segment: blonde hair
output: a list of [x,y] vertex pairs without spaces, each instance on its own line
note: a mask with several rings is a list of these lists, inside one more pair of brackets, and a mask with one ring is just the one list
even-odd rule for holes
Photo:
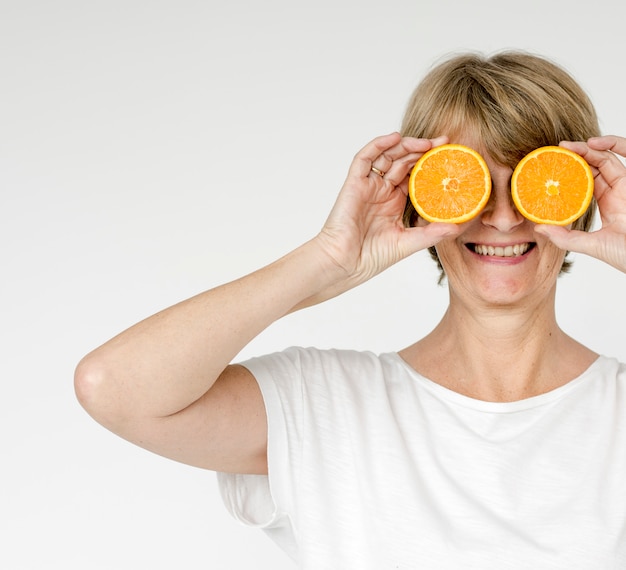
[[[564,140],[585,140],[600,133],[596,112],[587,94],[567,71],[545,58],[519,51],[505,51],[489,57],[473,53],[453,56],[431,69],[412,94],[402,122],[401,131],[403,135],[419,138],[432,138],[444,134],[453,139],[465,132],[471,132],[481,144],[481,150],[503,165],[514,168],[523,156],[540,146],[557,145]],[[596,205],[594,200],[585,214],[572,225],[574,229],[589,231],[592,225]],[[403,217],[406,226],[416,225],[417,214],[408,200]],[[436,251],[433,246],[429,251],[444,273]],[[571,263],[565,260],[561,270],[566,271]]]

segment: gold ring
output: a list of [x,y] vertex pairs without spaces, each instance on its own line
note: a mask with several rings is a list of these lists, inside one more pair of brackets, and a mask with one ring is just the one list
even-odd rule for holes
[[385,173],[379,169],[373,166],[371,166],[371,171],[377,174],[381,177],[384,177]]

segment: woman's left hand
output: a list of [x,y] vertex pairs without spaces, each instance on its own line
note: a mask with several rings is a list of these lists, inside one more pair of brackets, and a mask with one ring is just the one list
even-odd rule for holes
[[560,145],[581,155],[591,167],[595,178],[595,186],[594,195],[597,201],[602,225],[599,230],[592,232],[570,230],[563,227],[547,225],[538,225],[535,231],[551,240],[558,248],[589,255],[601,260],[626,273],[626,167],[616,154],[626,158],[626,138],[615,136],[603,136],[590,139],[586,142],[564,142]]

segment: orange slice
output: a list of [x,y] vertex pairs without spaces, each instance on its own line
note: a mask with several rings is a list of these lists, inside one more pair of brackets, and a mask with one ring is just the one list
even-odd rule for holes
[[570,224],[584,214],[592,199],[594,188],[594,178],[590,167],[582,157],[574,152],[558,146],[547,146],[536,149],[524,157],[515,168],[511,181],[512,199],[522,215],[536,223],[560,225]]
[[488,201],[491,190],[491,178],[488,167],[481,155],[471,148],[457,144],[447,144],[430,149],[417,161],[410,174],[408,190],[409,197],[418,214],[427,221],[434,222],[462,223],[475,217],[483,208]]

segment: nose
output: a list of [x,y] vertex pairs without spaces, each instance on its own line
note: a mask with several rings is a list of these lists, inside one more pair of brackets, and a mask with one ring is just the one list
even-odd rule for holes
[[514,230],[523,223],[524,219],[513,203],[510,191],[507,186],[502,188],[494,188],[487,204],[481,214],[481,219],[482,223],[504,233],[508,233]]

